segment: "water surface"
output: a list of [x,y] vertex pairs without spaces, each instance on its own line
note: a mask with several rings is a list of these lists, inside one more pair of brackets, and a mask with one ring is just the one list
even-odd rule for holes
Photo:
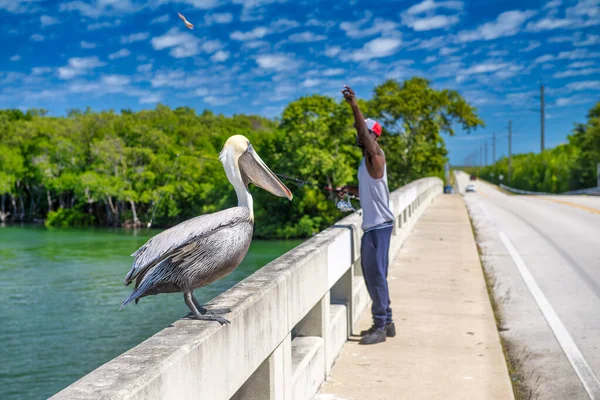
[[[131,266],[133,252],[159,231],[141,229],[138,233],[124,230],[88,229],[49,230],[38,227],[0,227],[0,399],[41,399],[49,397],[99,366],[138,344],[189,312],[180,293],[145,297],[136,306],[132,303],[119,312],[119,306],[132,290],[121,283]],[[299,240],[279,241],[254,241],[240,267],[227,277],[194,293],[202,304],[235,284],[280,255],[299,244]]]

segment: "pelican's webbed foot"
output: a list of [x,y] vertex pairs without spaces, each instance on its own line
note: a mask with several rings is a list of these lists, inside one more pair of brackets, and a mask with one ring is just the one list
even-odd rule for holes
[[183,294],[186,305],[191,309],[191,315],[187,314],[197,320],[216,321],[223,325],[231,322],[226,319],[222,317],[215,315],[212,313],[207,313],[207,310],[201,307],[200,308],[205,312],[202,312],[197,308],[191,292],[187,292]]
[[204,315],[205,314],[210,314],[214,315],[221,314],[226,314],[231,312],[231,309],[227,307],[223,308],[208,309],[199,304],[199,303],[195,297],[192,292],[191,298],[194,304],[199,312]]

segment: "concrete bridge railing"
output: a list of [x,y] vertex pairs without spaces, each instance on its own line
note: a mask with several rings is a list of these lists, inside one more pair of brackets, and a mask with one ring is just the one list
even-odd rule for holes
[[[353,332],[356,323],[370,301],[361,275],[360,260],[361,216],[352,214],[272,262],[211,301],[215,307],[230,307],[232,311],[227,317],[232,323],[221,327],[215,323],[181,319],[137,346],[100,367],[55,395],[52,399],[205,399],[209,400],[232,399],[311,399],[325,379],[348,336]],[[442,192],[443,184],[439,178],[423,178],[392,192],[391,201],[396,220],[389,256],[394,257],[417,220],[430,202]]]

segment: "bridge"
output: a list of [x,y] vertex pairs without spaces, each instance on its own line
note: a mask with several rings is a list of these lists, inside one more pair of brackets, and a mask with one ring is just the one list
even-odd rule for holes
[[[59,392],[52,399],[315,399],[319,400],[448,398],[465,399],[513,399],[513,384],[545,398],[595,398],[600,367],[600,352],[594,350],[600,331],[592,310],[599,310],[598,250],[584,249],[600,241],[600,199],[510,196],[494,186],[477,181],[477,193],[464,193],[469,176],[460,173],[455,176],[456,188],[463,196],[442,194],[443,182],[437,178],[426,178],[411,183],[391,193],[391,206],[396,217],[390,252],[389,283],[398,335],[374,346],[359,346],[356,334],[370,326],[369,297],[361,275],[360,260],[361,217],[354,213],[285,254],[212,300],[211,305],[231,308],[230,326],[182,319]],[[566,238],[556,239],[536,223],[552,227],[563,225]],[[529,252],[525,238],[540,246],[540,252]],[[584,293],[578,300],[566,298],[566,293]],[[535,356],[533,361],[522,361],[524,353]],[[536,382],[522,382],[524,376],[538,378]],[[535,296],[540,292],[546,293],[546,303]],[[549,215],[559,215],[558,221],[550,221]],[[580,339],[585,332],[591,339]]]

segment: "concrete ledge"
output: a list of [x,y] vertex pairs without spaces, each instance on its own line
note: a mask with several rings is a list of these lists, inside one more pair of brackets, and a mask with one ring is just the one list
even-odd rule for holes
[[347,308],[345,305],[331,304],[330,309],[330,319],[328,340],[327,347],[330,350],[327,355],[326,365],[329,372],[343,346],[349,336],[347,320]]
[[311,399],[315,395],[326,376],[325,369],[325,361],[324,340],[320,337],[297,337],[292,342],[292,398],[295,400]]
[[[306,372],[311,376],[326,378],[319,369],[328,370],[328,361],[335,359],[339,350],[329,345],[337,342],[338,330],[329,327],[332,322],[331,312],[337,318],[336,306],[330,307],[331,300],[346,303],[348,330],[352,330],[369,300],[360,272],[360,260],[361,217],[354,213],[275,260],[211,301],[215,307],[230,307],[232,311],[227,317],[232,323],[223,327],[211,322],[181,319],[137,346],[85,376],[53,397],[55,399],[194,399],[201,398],[219,400],[246,393],[244,398],[279,399],[292,399],[291,332],[303,331],[299,336],[321,337],[323,351],[318,372]],[[390,201],[397,220],[389,255],[393,257],[427,204],[442,191],[442,181],[437,178],[426,178],[411,183],[391,193]]]

